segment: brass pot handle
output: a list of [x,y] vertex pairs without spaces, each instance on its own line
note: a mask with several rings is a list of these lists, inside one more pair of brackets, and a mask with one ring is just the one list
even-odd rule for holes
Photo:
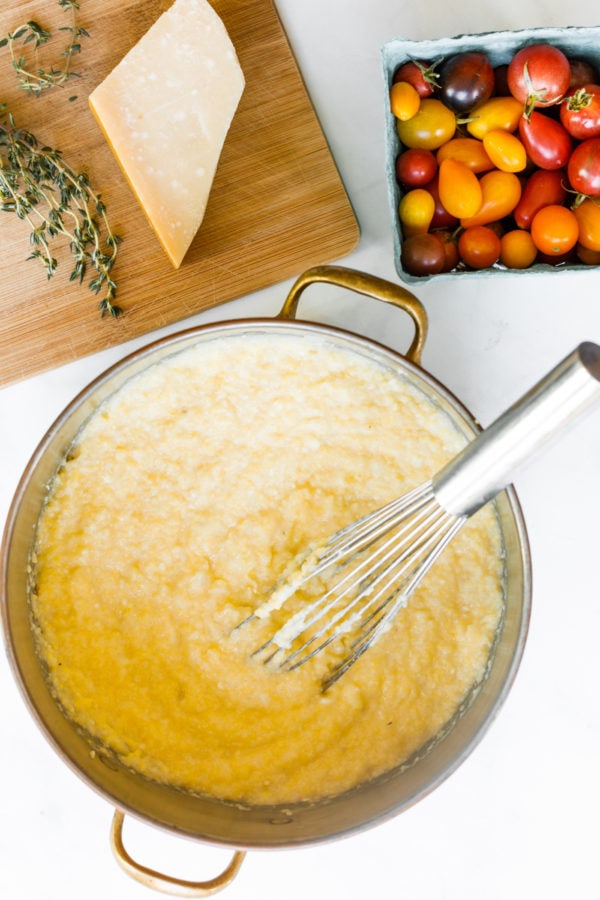
[[428,319],[424,306],[412,293],[402,286],[350,268],[332,265],[324,265],[311,268],[300,275],[292,287],[279,314],[280,318],[291,319],[295,318],[300,296],[309,285],[317,282],[334,284],[398,307],[408,313],[415,325],[415,336],[405,356],[414,363],[420,364],[428,327]]
[[133,860],[125,848],[122,835],[124,819],[124,813],[118,809],[114,812],[110,837],[112,850],[121,868],[130,876],[147,887],[174,896],[193,898],[205,897],[218,892],[228,886],[237,874],[246,854],[242,851],[235,851],[229,864],[225,870],[214,878],[204,881],[189,881],[160,873]]

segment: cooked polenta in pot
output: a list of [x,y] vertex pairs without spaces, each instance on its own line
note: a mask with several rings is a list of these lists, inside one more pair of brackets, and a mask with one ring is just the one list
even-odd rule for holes
[[40,656],[63,712],[89,736],[92,746],[116,754],[125,765],[153,780],[227,800],[257,804],[288,803],[334,795],[396,767],[439,734],[484,674],[503,611],[503,554],[500,531],[492,505],[478,513],[447,548],[388,632],[326,693],[320,689],[324,675],[348,650],[334,644],[300,668],[283,673],[250,657],[281,621],[286,607],[268,619],[231,631],[264,601],[270,589],[297,554],[349,522],[426,480],[466,442],[449,417],[398,371],[312,333],[262,333],[233,332],[197,343],[145,368],[101,404],[84,425],[51,483],[38,525],[34,551],[31,605]]

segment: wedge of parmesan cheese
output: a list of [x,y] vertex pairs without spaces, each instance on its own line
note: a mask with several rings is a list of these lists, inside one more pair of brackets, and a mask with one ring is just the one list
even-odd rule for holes
[[176,0],[89,97],[89,104],[121,168],[158,238],[174,267],[179,267],[202,221],[223,145],[244,88],[244,77],[233,45],[222,21],[206,0]]

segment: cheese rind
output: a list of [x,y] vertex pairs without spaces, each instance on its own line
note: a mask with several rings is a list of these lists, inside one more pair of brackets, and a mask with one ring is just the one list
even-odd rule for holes
[[244,78],[234,47],[222,21],[206,0],[175,0],[174,4],[163,14],[89,97],[90,107],[131,187],[172,264],[179,267],[202,221],[223,145],[244,88]]

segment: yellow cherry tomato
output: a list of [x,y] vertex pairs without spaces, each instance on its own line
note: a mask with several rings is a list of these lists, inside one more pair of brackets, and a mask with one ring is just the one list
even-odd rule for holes
[[494,168],[494,164],[491,160],[486,151],[482,142],[474,138],[468,138],[461,137],[454,138],[444,144],[437,150],[436,157],[439,166],[444,159],[452,158],[463,163],[475,173],[480,173]]
[[482,202],[482,190],[476,174],[461,161],[449,158],[443,160],[439,166],[438,187],[441,202],[446,211],[451,215],[459,219],[474,216],[478,211]]
[[501,245],[500,250],[500,260],[507,268],[516,269],[523,269],[527,268],[533,264],[537,255],[537,249],[529,232],[522,229],[514,229],[503,234],[500,240]]
[[492,98],[472,112],[471,119],[466,125],[467,130],[472,137],[480,139],[489,131],[496,129],[501,129],[513,133],[517,128],[523,112],[523,104],[511,96],[498,96]]
[[519,172],[525,170],[527,163],[527,153],[523,144],[515,135],[502,129],[492,129],[483,136],[483,146],[489,157],[497,168],[505,172]]
[[472,225],[486,225],[500,220],[512,212],[520,199],[522,187],[516,174],[495,169],[483,174],[480,179],[480,184],[482,192],[482,203],[478,211],[474,216],[461,218],[461,224],[464,229]]
[[435,150],[454,136],[456,129],[456,115],[439,100],[431,98],[421,99],[419,110],[413,117],[406,121],[397,120],[397,132],[403,145],[410,148],[415,147],[424,149]]
[[424,189],[416,188],[406,193],[402,198],[399,204],[399,216],[404,237],[427,232],[432,221],[435,210],[435,201],[431,193]]
[[393,84],[390,90],[390,104],[393,115],[400,121],[407,121],[413,117],[419,110],[421,99],[416,89],[408,82],[399,81]]

